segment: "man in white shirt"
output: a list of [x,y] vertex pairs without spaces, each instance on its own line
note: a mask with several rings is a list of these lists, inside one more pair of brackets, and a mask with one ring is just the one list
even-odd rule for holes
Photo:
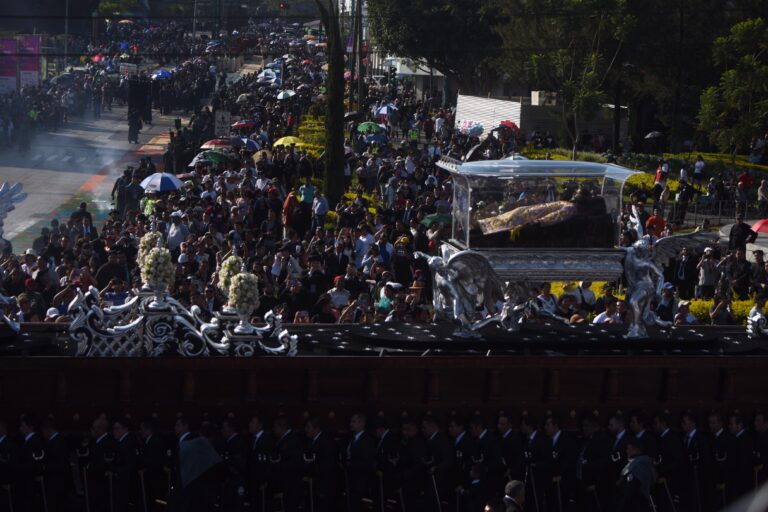
[[183,215],[181,211],[174,211],[170,216],[172,221],[168,228],[167,239],[168,247],[171,251],[175,251],[179,248],[180,244],[186,240],[190,233],[189,227],[181,221]]
[[617,312],[617,303],[613,301],[608,301],[610,302],[606,302],[605,310],[597,315],[593,320],[592,324],[622,324],[621,319]]

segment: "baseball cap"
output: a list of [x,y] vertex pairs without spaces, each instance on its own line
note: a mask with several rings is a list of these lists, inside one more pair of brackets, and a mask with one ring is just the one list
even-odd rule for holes
[[60,314],[57,308],[52,307],[47,309],[46,314],[46,318],[55,318],[59,316]]

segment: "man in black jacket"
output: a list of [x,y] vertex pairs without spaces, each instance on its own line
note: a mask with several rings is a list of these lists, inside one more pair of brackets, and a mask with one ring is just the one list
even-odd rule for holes
[[91,439],[88,449],[89,455],[86,470],[87,483],[90,496],[90,511],[95,512],[107,512],[110,508],[110,502],[112,498],[110,490],[110,476],[113,472],[116,456],[116,449],[115,440],[108,433],[109,422],[103,414],[92,423],[91,432]]
[[427,469],[424,464],[427,454],[426,442],[420,434],[418,422],[411,418],[405,418],[401,423],[402,443],[396,460],[397,484],[400,490],[399,496],[406,510],[418,510],[421,505],[420,492],[426,487]]
[[513,423],[509,414],[502,412],[497,419],[497,429],[501,438],[501,448],[502,460],[504,467],[504,477],[508,480],[518,480],[522,481],[524,477],[524,465],[522,445],[522,439],[519,432],[512,427]]
[[588,414],[581,420],[582,434],[582,442],[576,462],[577,497],[582,509],[588,510],[593,508],[599,510],[607,506],[609,502],[613,483],[607,478],[612,442],[600,426],[594,415]]
[[12,443],[8,433],[7,424],[4,420],[0,420],[0,511],[5,512],[9,512],[10,507],[9,504],[13,499],[13,491],[12,484],[14,480],[14,476],[13,467],[16,463],[16,448]]
[[363,498],[371,496],[371,489],[376,468],[376,442],[372,436],[366,432],[366,415],[359,412],[352,415],[350,422],[350,428],[352,436],[346,446],[346,463],[345,467],[349,507],[351,512],[361,511]]
[[306,444],[304,460],[306,468],[305,473],[310,484],[309,499],[313,500],[313,504],[309,509],[320,512],[328,512],[334,509],[336,497],[336,477],[338,465],[338,455],[335,441],[330,434],[324,431],[318,418],[310,418],[305,424]]
[[19,431],[22,437],[17,460],[18,464],[15,468],[18,492],[15,497],[19,504],[18,510],[34,512],[43,510],[43,488],[41,484],[45,462],[45,452],[42,440],[36,431],[37,427],[36,419],[25,414],[20,420]]
[[681,508],[688,510],[700,510],[709,511],[716,507],[721,508],[713,503],[712,452],[706,435],[699,430],[696,417],[692,412],[686,412],[682,415],[681,427],[684,434],[683,441],[684,465],[683,470],[684,476],[681,488]]
[[139,445],[137,465],[139,472],[139,492],[144,493],[144,497],[140,496],[139,501],[146,500],[148,511],[153,512],[161,510],[161,506],[156,500],[167,501],[170,478],[170,461],[165,444],[160,436],[155,434],[155,421],[151,418],[147,418],[141,421],[139,431],[141,439]]
[[255,512],[266,512],[269,482],[271,473],[271,461],[274,455],[274,440],[271,433],[264,430],[264,423],[259,415],[254,415],[249,422],[248,427],[251,437],[248,455],[248,490],[250,501]]
[[755,446],[753,434],[746,430],[746,420],[741,414],[735,414],[730,417],[728,425],[729,432],[733,435],[735,440],[734,463],[734,469],[732,477],[729,482],[731,486],[730,493],[731,500],[738,499],[754,489],[755,475],[754,469],[756,465],[755,456]]
[[386,505],[386,501],[396,496],[397,480],[396,475],[398,458],[400,457],[401,442],[401,436],[390,428],[386,419],[380,416],[373,418],[373,432],[377,442],[376,458],[377,470],[376,474],[377,483],[374,487],[376,498],[375,504],[376,510],[382,512],[382,504]]
[[301,503],[303,476],[303,443],[300,434],[291,429],[287,417],[281,416],[274,420],[273,427],[273,433],[275,440],[275,453],[272,460],[273,468],[272,474],[274,483],[273,488],[280,496],[282,500],[284,512],[296,512],[300,507]]
[[708,417],[713,465],[714,487],[712,497],[718,508],[725,508],[726,504],[731,502],[733,498],[733,479],[736,473],[738,462],[736,439],[726,428],[722,414],[713,410]]
[[438,510],[440,502],[448,500],[451,491],[452,473],[455,463],[455,448],[448,435],[440,431],[437,421],[433,416],[426,416],[422,421],[422,432],[426,440],[427,453],[424,461],[428,472],[426,486],[425,500],[426,510]]
[[120,419],[114,422],[112,431],[116,444],[116,455],[113,470],[113,502],[114,510],[125,511],[129,509],[129,503],[140,506],[137,500],[138,483],[136,479],[138,464],[138,444],[134,433],[130,431],[128,421],[124,419]]
[[500,499],[505,480],[502,475],[504,467],[502,456],[502,446],[500,436],[495,432],[489,431],[481,416],[475,416],[470,422],[470,432],[476,444],[472,461],[474,466],[478,467],[480,474],[480,491],[482,501],[486,503],[495,503]]
[[47,502],[49,511],[53,512],[65,510],[74,489],[72,474],[72,468],[70,464],[70,448],[63,437],[58,431],[53,420],[49,419],[44,421],[41,427],[41,433],[45,441],[44,445],[46,462],[44,474],[47,496]]
[[545,492],[545,497],[547,504],[547,510],[554,512],[567,511],[572,510],[575,504],[574,493],[574,488],[576,472],[577,447],[572,437],[561,429],[558,417],[550,416],[545,420],[544,427],[545,434],[548,438],[551,452],[551,457],[543,469],[546,475]]
[[746,252],[746,244],[754,242],[757,236],[756,232],[752,230],[750,225],[744,223],[743,215],[738,213],[729,234],[729,250],[735,250],[739,249]]
[[226,418],[221,425],[221,433],[224,440],[222,456],[225,466],[225,473],[221,491],[221,501],[222,509],[235,512],[244,509],[245,485],[248,445],[240,432],[237,424],[233,418]]
[[675,501],[679,500],[680,491],[683,480],[682,470],[684,461],[683,446],[679,433],[671,428],[669,413],[661,412],[655,415],[653,421],[653,430],[657,437],[657,455],[655,461],[655,466],[658,477],[654,495],[660,512],[670,512],[675,510]]
[[632,434],[643,443],[643,455],[650,457],[652,460],[656,460],[657,456],[657,439],[648,429],[649,424],[646,414],[641,411],[632,411],[629,416],[629,428]]
[[[469,472],[476,454],[476,444],[474,439],[467,433],[465,420],[460,415],[452,415],[448,422],[447,431],[452,440],[455,454],[453,466],[449,469],[451,473],[450,478],[451,482],[450,489],[454,489],[468,483]],[[447,499],[447,496],[442,496],[443,499]]]
[[524,455],[526,466],[525,474],[526,490],[526,496],[528,496],[528,502],[533,505],[528,507],[535,512],[544,512],[544,493],[547,483],[546,467],[552,455],[550,440],[538,430],[538,424],[535,418],[529,415],[524,415],[521,419],[520,430],[524,437],[523,444]]

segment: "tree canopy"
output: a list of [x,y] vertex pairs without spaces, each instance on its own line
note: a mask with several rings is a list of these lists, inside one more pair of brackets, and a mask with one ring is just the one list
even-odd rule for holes
[[768,24],[761,18],[744,21],[733,26],[729,34],[715,39],[713,55],[715,63],[724,70],[720,76],[718,84],[709,87],[701,94],[701,107],[699,115],[699,128],[709,134],[712,141],[722,150],[729,148],[735,152],[746,147],[752,136],[761,135],[768,123]]

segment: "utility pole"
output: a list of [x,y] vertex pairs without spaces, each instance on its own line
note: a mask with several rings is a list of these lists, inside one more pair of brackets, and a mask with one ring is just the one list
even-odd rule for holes
[[[363,81],[362,58],[362,43],[363,39],[362,34],[362,5],[364,0],[357,0],[357,9],[355,15],[355,39],[353,43],[357,50],[356,55],[357,60],[356,64],[357,72],[357,110],[361,112],[363,105]],[[353,73],[353,81],[355,77]]]
[[197,12],[198,4],[197,0],[194,0],[193,11],[193,39],[196,39],[197,17]]
[[64,29],[64,61],[63,59],[64,64],[61,71],[65,71],[67,62],[68,54],[68,43],[69,25],[68,21],[69,7],[69,0],[65,0],[65,6]]

